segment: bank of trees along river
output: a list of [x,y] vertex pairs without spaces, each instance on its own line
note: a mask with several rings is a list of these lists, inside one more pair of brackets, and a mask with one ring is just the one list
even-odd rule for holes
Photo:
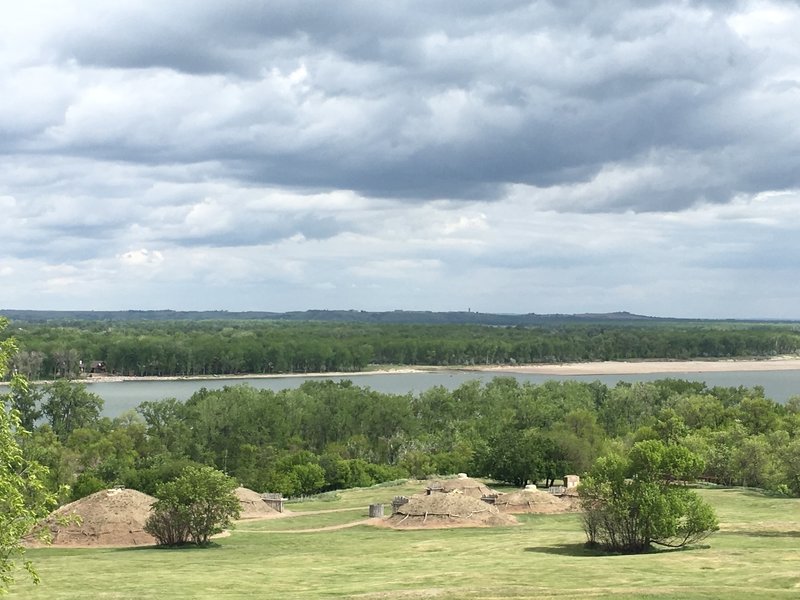
[[[700,456],[702,476],[718,483],[764,487],[783,494],[800,495],[800,397],[779,406],[758,389],[715,387],[677,380],[615,385],[574,382],[521,383],[511,378],[497,378],[486,384],[474,381],[451,390],[438,386],[417,394],[384,394],[346,382],[310,381],[291,391],[258,390],[245,386],[199,391],[185,402],[169,399],[142,403],[135,411],[113,419],[100,417],[103,402],[85,387],[62,379],[50,385],[11,389],[4,402],[19,411],[23,424],[34,433],[19,439],[26,456],[49,467],[47,484],[53,491],[68,483],[73,499],[118,483],[152,494],[158,483],[172,479],[188,464],[207,464],[234,476],[246,487],[294,496],[411,476],[463,472],[520,485],[531,480],[547,481],[571,471],[582,475],[599,456],[624,455],[636,442],[653,439],[687,448]],[[392,323],[177,322],[12,324],[19,351],[11,359],[12,368],[32,379],[74,375],[80,364],[102,359],[110,372],[138,375],[178,375],[359,370],[373,363],[454,365],[626,359],[763,356],[798,352],[800,336],[792,325],[698,324],[561,324],[557,326],[399,325]]]
[[136,411],[114,419],[99,417],[103,402],[82,385],[63,382],[11,394],[7,403],[19,409],[33,434],[20,440],[27,455],[50,468],[48,484],[55,491],[62,484],[71,485],[73,498],[119,483],[151,494],[159,482],[173,478],[188,464],[209,464],[233,476],[249,488],[295,496],[413,476],[463,472],[520,485],[528,481],[547,481],[569,472],[583,474],[600,455],[624,454],[638,441],[653,439],[690,449],[701,457],[701,475],[720,484],[759,486],[787,495],[800,495],[800,397],[780,405],[767,398],[759,388],[707,388],[704,384],[675,380],[608,386],[600,383],[550,382],[539,385],[519,382],[511,378],[497,378],[486,384],[472,381],[451,391],[439,386],[418,394],[387,395],[347,382],[311,381],[294,390],[273,391],[237,386],[216,391],[200,390],[184,403],[171,399],[143,403]]
[[59,324],[14,323],[4,335],[14,335],[20,347],[11,367],[33,380],[75,376],[93,361],[103,361],[109,372],[138,376],[172,376],[359,371],[373,364],[452,366],[482,364],[544,363],[637,359],[667,359],[763,357],[794,353],[800,351],[800,333],[794,325],[756,325],[704,322],[694,324],[623,322],[505,327],[477,325],[384,324],[350,323],[258,321],[185,321],[97,322],[84,321]]

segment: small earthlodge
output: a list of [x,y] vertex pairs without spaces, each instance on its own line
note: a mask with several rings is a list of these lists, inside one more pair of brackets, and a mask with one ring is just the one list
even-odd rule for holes
[[456,479],[433,480],[427,487],[426,494],[431,495],[441,493],[448,493],[456,491],[466,496],[479,499],[497,496],[496,492],[481,482],[471,478],[461,472]]
[[508,514],[557,514],[575,511],[574,504],[557,495],[552,494],[548,492],[535,489],[535,486],[530,486],[522,490],[505,494],[498,495],[494,503],[500,512]]
[[61,507],[52,513],[26,537],[26,544],[34,546],[39,545],[38,535],[43,529],[48,530],[53,546],[80,547],[100,546],[113,547],[126,547],[156,544],[156,540],[143,530],[156,498],[132,489],[115,488],[100,491]]
[[238,487],[233,491],[239,501],[240,507],[240,519],[249,519],[260,518],[275,515],[278,511],[265,501],[261,494],[244,487]]
[[399,529],[408,529],[466,527],[485,527],[511,525],[516,524],[516,519],[511,515],[503,514],[494,506],[478,498],[467,495],[458,491],[418,494],[409,498],[396,497],[392,504],[393,514],[385,522],[386,526]]

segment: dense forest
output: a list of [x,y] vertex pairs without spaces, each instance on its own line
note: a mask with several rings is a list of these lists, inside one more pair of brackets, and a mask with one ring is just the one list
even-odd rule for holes
[[20,440],[26,454],[49,468],[49,487],[72,486],[68,497],[76,498],[117,483],[152,494],[157,484],[175,477],[185,465],[202,464],[217,467],[252,489],[294,496],[415,476],[464,472],[518,485],[531,481],[549,482],[569,472],[583,474],[599,456],[623,453],[638,441],[653,439],[688,448],[701,458],[700,476],[714,483],[762,487],[785,495],[800,495],[800,396],[782,406],[765,397],[762,389],[707,387],[701,383],[667,379],[649,383],[606,385],[597,382],[553,381],[538,385],[500,377],[484,385],[474,380],[452,391],[439,386],[418,394],[390,395],[344,382],[311,381],[294,390],[273,391],[235,385],[218,391],[200,390],[184,403],[171,399],[142,403],[136,411],[114,419],[100,417],[103,401],[81,384],[60,380],[49,385],[12,390],[5,402],[20,412],[23,426],[34,432]]
[[200,390],[184,403],[173,399],[142,403],[136,411],[114,419],[101,417],[103,400],[71,379],[101,360],[108,372],[130,375],[180,375],[352,371],[378,364],[411,365],[460,365],[631,359],[678,359],[795,354],[800,348],[800,331],[790,323],[657,322],[624,319],[541,325],[418,324],[267,320],[214,320],[14,322],[0,335],[0,344],[13,334],[17,349],[9,354],[10,370],[31,380],[50,379],[51,383],[10,388],[3,400],[32,434],[20,438],[27,456],[49,467],[49,485],[53,492],[70,485],[72,499],[117,483],[148,492],[192,463],[215,466],[251,488],[294,496],[433,473],[467,472],[519,485],[529,481],[551,481],[567,472],[584,473],[598,457],[623,452],[637,441],[657,439],[689,448],[701,457],[705,479],[725,484],[760,486],[784,494],[800,495],[800,395],[782,406],[765,397],[762,388],[706,388],[704,384],[666,379],[652,383],[605,385],[600,383],[550,382],[539,385],[498,377],[486,385],[473,381],[453,390],[437,387],[415,395],[384,394],[346,382],[311,381],[294,390],[276,392],[235,385],[219,391]]
[[12,370],[34,380],[76,377],[90,369],[91,362],[102,361],[107,372],[132,376],[185,376],[250,373],[352,372],[366,369],[373,365],[426,365],[451,366],[643,359],[669,359],[767,357],[800,352],[800,327],[792,323],[666,322],[619,318],[592,322],[505,326],[469,324],[373,323],[322,321],[244,320],[151,320],[34,322],[14,321],[3,335],[16,337],[21,350],[12,358]]

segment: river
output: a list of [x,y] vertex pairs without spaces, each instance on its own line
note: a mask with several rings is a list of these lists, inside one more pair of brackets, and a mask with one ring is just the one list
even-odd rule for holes
[[280,390],[297,388],[304,382],[310,380],[337,380],[348,379],[358,386],[369,387],[379,392],[400,394],[417,393],[438,385],[453,389],[468,381],[477,379],[485,383],[498,376],[511,376],[522,382],[542,383],[549,380],[599,381],[611,387],[620,381],[631,382],[643,382],[669,378],[705,382],[709,387],[718,386],[748,387],[761,386],[765,389],[766,396],[779,402],[784,402],[793,395],[800,395],[800,370],[760,371],[661,373],[615,375],[570,375],[562,376],[535,374],[507,374],[453,371],[418,372],[410,373],[381,373],[368,375],[258,378],[243,378],[227,379],[223,377],[199,380],[161,380],[97,382],[89,384],[88,390],[105,399],[104,416],[114,417],[134,408],[142,402],[173,398],[184,401],[201,388],[220,389],[225,386],[246,384],[258,389]]

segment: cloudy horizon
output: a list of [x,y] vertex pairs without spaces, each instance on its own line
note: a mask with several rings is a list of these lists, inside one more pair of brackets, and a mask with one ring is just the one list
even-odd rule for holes
[[799,319],[800,189],[800,3],[787,0],[610,1],[376,2],[353,0],[321,5],[277,0],[268,2],[35,0],[7,7],[0,34],[0,309],[90,310],[167,309],[181,310],[284,311],[315,309],[474,311],[493,313],[595,313],[621,311],[664,317]]

